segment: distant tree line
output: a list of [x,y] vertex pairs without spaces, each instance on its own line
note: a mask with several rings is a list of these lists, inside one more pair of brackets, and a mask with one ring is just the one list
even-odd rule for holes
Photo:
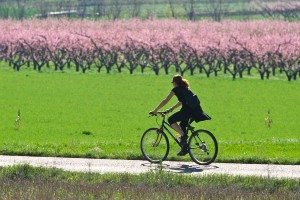
[[170,18],[194,20],[203,19],[211,19],[217,21],[221,21],[222,19],[234,16],[246,19],[251,16],[258,15],[269,18],[289,20],[300,20],[300,3],[292,0],[279,1],[249,0],[155,0],[151,1],[147,0],[57,0],[53,1],[35,0],[0,0],[0,19],[11,18],[21,20],[25,18],[41,18],[56,17],[102,19],[108,19],[112,20],[128,18],[141,18],[145,19],[158,18]]

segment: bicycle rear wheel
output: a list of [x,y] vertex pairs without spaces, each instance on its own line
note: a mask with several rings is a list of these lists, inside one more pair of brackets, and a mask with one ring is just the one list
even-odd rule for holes
[[189,147],[189,154],[193,161],[200,165],[207,165],[212,163],[216,159],[218,152],[218,146],[217,141],[213,134],[210,132],[206,130],[198,130],[194,132],[190,138],[188,143]]
[[150,128],[144,132],[143,137],[142,135],[140,146],[141,144],[141,150],[143,155],[149,162],[154,163],[158,163],[161,161],[165,160],[168,155],[169,151],[169,142],[167,137],[164,132],[162,132],[157,128]]

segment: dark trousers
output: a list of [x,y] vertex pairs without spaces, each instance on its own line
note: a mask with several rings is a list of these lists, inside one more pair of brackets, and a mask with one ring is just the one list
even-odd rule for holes
[[181,128],[184,132],[186,135],[187,131],[187,128],[190,117],[191,119],[191,114],[183,109],[175,113],[168,118],[168,121],[170,125],[176,122],[180,122],[180,124],[179,124]]

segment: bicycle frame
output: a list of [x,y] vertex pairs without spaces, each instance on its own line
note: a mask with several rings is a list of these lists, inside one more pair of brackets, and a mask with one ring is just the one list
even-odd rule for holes
[[[163,131],[164,129],[168,132],[170,136],[174,139],[179,146],[181,146],[179,142],[176,138],[168,128],[168,127],[172,128],[170,124],[169,123],[165,121],[165,115],[162,115],[163,120],[162,121],[161,128],[160,126],[160,131],[164,132]],[[189,130],[190,131],[193,132],[193,127],[190,126],[190,124],[189,122],[187,129],[187,134]]]
[[[158,163],[166,159],[168,155],[170,146],[168,133],[174,141],[181,147],[180,142],[175,136],[170,129],[171,125],[166,121],[166,114],[169,112],[157,112],[155,113],[148,113],[152,116],[162,117],[161,124],[158,118],[156,119],[159,127],[157,128],[155,127],[147,129],[144,133],[141,140],[141,150],[144,157],[150,162],[154,163]],[[201,129],[197,130],[191,124],[194,120],[190,118],[187,127],[187,133],[192,132],[187,142],[188,153],[194,162],[200,165],[207,165],[212,163],[216,159],[218,151],[218,146],[217,141],[213,134],[210,131]],[[156,153],[165,153],[161,155],[162,157]],[[157,150],[152,148],[153,147],[159,147]],[[161,146],[158,145],[163,141]]]

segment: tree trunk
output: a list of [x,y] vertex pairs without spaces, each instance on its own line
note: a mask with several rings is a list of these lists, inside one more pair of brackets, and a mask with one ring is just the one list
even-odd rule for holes
[[253,67],[248,67],[247,72],[248,75],[251,75],[251,68]]
[[239,73],[239,77],[242,78],[243,78],[243,72],[241,70]]
[[217,76],[218,76],[218,71],[216,70],[214,70],[214,75]]
[[46,63],[41,63],[43,64],[38,64],[38,71],[41,71],[41,69],[44,65]]
[[279,71],[281,75],[283,72],[282,68],[281,67]]
[[159,75],[159,68],[155,66],[153,70],[154,70],[155,74],[155,75]]
[[17,63],[14,63],[13,65],[13,69],[19,71],[20,71],[20,69],[21,65]]
[[201,67],[199,67],[199,73],[202,74],[203,72],[203,68]]
[[296,80],[297,80],[297,72],[293,74],[293,79]]
[[75,66],[76,72],[79,72],[79,65],[76,61],[75,63]]
[[190,75],[193,76],[194,74],[194,68],[191,67],[190,70]]
[[64,64],[61,64],[58,66],[61,71],[63,71],[64,67]]
[[111,73],[110,72],[111,67],[110,69],[110,67],[106,67],[107,74]]
[[274,67],[272,67],[272,75],[275,76],[276,74],[276,68]]
[[236,73],[234,73],[232,75],[234,80],[235,78],[236,80]]
[[261,77],[261,80],[264,80],[264,73],[266,72],[259,72]]
[[271,73],[269,70],[266,72],[266,76],[268,80]]
[[164,67],[166,75],[168,75],[169,74],[168,67]]
[[184,71],[182,70],[180,70],[181,77],[182,76],[184,75]]

